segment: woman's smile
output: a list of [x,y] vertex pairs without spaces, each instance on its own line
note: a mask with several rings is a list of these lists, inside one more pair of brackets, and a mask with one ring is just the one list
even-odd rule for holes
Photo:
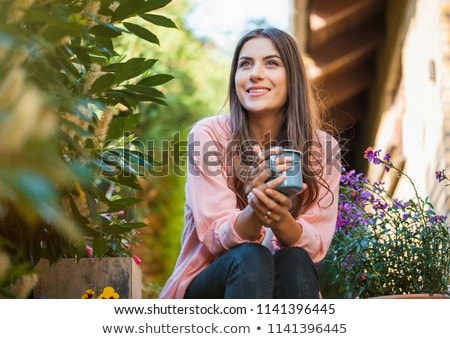
[[247,91],[250,95],[250,96],[255,97],[263,96],[264,95],[270,91],[270,89],[266,87],[260,87],[252,86],[254,87],[250,87]]

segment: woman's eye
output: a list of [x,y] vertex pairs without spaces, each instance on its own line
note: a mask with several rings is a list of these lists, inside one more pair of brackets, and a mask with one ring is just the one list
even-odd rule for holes
[[250,67],[250,63],[247,61],[243,61],[239,63],[239,67],[242,68],[246,68]]
[[267,63],[267,65],[272,66],[277,66],[279,65],[278,61],[274,60],[268,60]]

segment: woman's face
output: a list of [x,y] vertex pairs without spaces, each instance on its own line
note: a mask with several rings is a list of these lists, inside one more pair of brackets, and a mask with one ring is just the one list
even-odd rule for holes
[[287,100],[287,79],[286,70],[282,61],[279,53],[270,39],[266,38],[253,38],[244,44],[239,54],[237,69],[235,76],[235,86],[238,97],[243,107],[251,114],[284,114],[284,107]]

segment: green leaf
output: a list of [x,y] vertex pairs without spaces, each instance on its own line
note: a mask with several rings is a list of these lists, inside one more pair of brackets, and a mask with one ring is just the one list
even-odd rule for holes
[[110,140],[117,139],[123,137],[124,132],[128,132],[134,129],[136,125],[140,122],[141,114],[132,114],[126,117],[117,117],[111,122],[106,139],[106,140]]
[[121,21],[127,18],[136,14],[141,14],[149,12],[163,7],[172,1],[170,0],[152,0],[148,1],[142,0],[123,0],[120,5],[113,14],[112,19],[114,21]]
[[115,75],[111,73],[108,73],[101,76],[97,79],[95,81],[92,85],[89,92],[92,93],[100,93],[104,91],[105,89],[109,89],[114,84],[116,79]]
[[133,229],[143,228],[144,227],[148,226],[148,225],[142,222],[129,222],[128,221],[127,226]]
[[114,234],[118,235],[126,233],[131,231],[134,228],[127,225],[122,225],[113,223],[109,225],[105,227],[104,226],[104,231],[109,234]]
[[142,167],[151,168],[153,165],[145,159],[144,155],[141,152],[137,151],[133,151],[125,148],[124,149],[122,145],[120,148],[115,148],[109,151],[122,159],[127,163],[132,164],[136,167]]
[[140,12],[140,13],[144,13],[156,10],[161,8],[164,7],[172,1],[170,0],[149,0],[151,1],[146,1],[145,6],[142,6]]
[[[151,68],[154,65],[155,61],[154,59],[133,58],[125,62],[117,64],[117,67],[115,71],[116,81],[118,84],[124,81],[140,75]],[[106,70],[110,69],[112,65],[108,65],[110,66],[103,68]]]
[[138,176],[140,175],[139,171],[132,166],[129,162],[124,159],[123,158],[123,162],[121,164],[122,168],[124,173],[123,174],[127,176]]
[[119,175],[128,176],[138,176],[143,174],[139,173],[139,166],[134,166],[130,163],[129,158],[124,157],[124,149],[115,149],[107,151],[102,154],[102,158],[105,163],[120,169]]
[[122,23],[129,31],[133,33],[137,36],[152,43],[159,45],[159,40],[157,36],[151,32],[144,28],[142,26],[127,22]]
[[161,85],[175,78],[171,75],[167,74],[156,74],[158,75],[154,75],[144,78],[136,84],[141,85],[149,86],[151,87]]
[[171,28],[177,28],[176,24],[170,19],[166,17],[160,15],[152,14],[141,14],[140,17],[147,21],[156,25]]
[[160,91],[152,87],[145,86],[141,85],[125,85],[126,88],[136,93],[145,95],[148,100],[152,100],[152,98],[164,98],[164,94]]
[[129,150],[127,149],[123,149],[123,157],[126,158],[129,162],[133,163],[139,167],[142,167],[151,168],[153,165],[145,159],[144,155],[141,152]]
[[97,160],[94,160],[90,162],[101,171],[102,175],[106,176],[106,177],[110,176],[114,176],[118,174],[118,173],[115,167],[110,165],[108,165],[101,161]]
[[[132,60],[138,59],[139,60],[143,60],[143,58],[133,58],[126,62],[117,62],[102,66],[102,71],[109,72],[115,72],[121,67]],[[145,62],[145,66],[144,70],[151,69],[158,60],[156,59],[146,59]]]
[[144,6],[145,6],[145,0],[125,0],[121,1],[119,6],[117,7],[112,16],[112,21],[121,21],[139,12],[140,9]]
[[118,27],[108,23],[101,23],[97,25],[90,28],[89,31],[92,34],[101,36],[109,38],[112,38],[120,36],[123,32],[127,32],[126,31]]
[[118,211],[137,204],[143,201],[143,199],[141,198],[136,198],[131,197],[127,198],[123,198],[114,200],[110,202],[110,206],[111,208],[110,212],[113,212]]
[[[91,56],[93,60],[101,64],[107,58],[112,56],[115,55],[114,47],[113,45],[112,38],[99,35],[95,36],[96,43],[96,47],[95,54],[91,52]],[[97,55],[97,58],[93,57]]]
[[77,46],[71,46],[72,49],[77,58],[77,61],[82,64],[86,66],[91,64],[91,58],[88,52],[88,49],[83,47]]
[[[164,100],[163,100],[157,97],[159,97],[163,98],[164,96],[161,92],[153,88],[149,88],[152,90],[157,91],[155,92],[149,93],[145,93],[140,91],[133,88],[129,89],[123,90],[123,92],[142,102],[150,102],[166,104]],[[136,86],[134,85],[127,85],[127,87],[130,86]]]
[[105,239],[100,235],[100,236],[94,238],[93,241],[92,245],[93,251],[95,256],[99,257],[103,257],[106,253],[108,249],[108,245]]
[[91,191],[87,190],[85,191],[86,195],[86,202],[90,212],[91,217],[92,217],[95,223],[100,224],[101,222],[101,216],[98,214],[97,209],[97,199],[96,194]]
[[120,103],[128,107],[128,108],[132,108],[136,107],[139,103],[139,99],[135,97],[134,97],[132,93],[126,93],[125,91],[121,90],[108,90],[102,93],[102,98],[104,102],[113,105],[119,103]]
[[119,184],[138,190],[142,190],[142,188],[136,176],[127,176],[119,175],[119,176],[111,178],[111,179]]

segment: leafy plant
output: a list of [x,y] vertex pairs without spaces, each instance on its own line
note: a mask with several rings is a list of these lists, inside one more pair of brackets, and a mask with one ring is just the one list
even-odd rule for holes
[[[132,130],[140,123],[139,103],[146,102],[165,106],[164,94],[156,88],[173,78],[167,74],[157,74],[151,69],[158,59],[144,58],[130,58],[114,49],[115,40],[125,35],[140,37],[141,43],[160,44],[157,36],[142,26],[141,22],[167,27],[175,27],[170,19],[152,12],[166,6],[171,0],[33,1],[0,0],[0,73],[2,80],[0,89],[0,246],[12,259],[11,268],[28,263],[32,266],[43,257],[53,262],[62,257],[81,257],[87,255],[85,239],[89,240],[94,256],[130,254],[117,248],[123,245],[124,250],[137,229],[146,225],[135,219],[134,209],[141,200],[136,197],[136,191],[142,189],[138,179],[151,167],[141,143]],[[108,216],[124,210],[124,218],[108,218]]]
[[154,297],[171,273],[180,249],[180,238],[183,226],[183,217],[186,152],[187,135],[192,124],[203,117],[217,114],[222,108],[225,101],[229,62],[229,56],[221,53],[213,43],[201,41],[184,25],[183,20],[192,10],[192,1],[178,0],[173,5],[166,8],[165,13],[176,20],[177,29],[167,29],[163,27],[155,27],[153,31],[161,40],[161,47],[154,45],[148,46],[141,43],[137,37],[128,38],[121,43],[115,44],[117,50],[129,51],[134,57],[155,58],[159,60],[154,66],[154,70],[159,73],[173,75],[174,79],[164,85],[164,92],[168,106],[140,103],[139,108],[142,118],[136,133],[142,140],[151,140],[149,151],[153,156],[151,174],[142,181],[143,191],[139,196],[145,196],[145,203],[139,205],[137,212],[149,226],[141,230],[142,245],[135,248],[135,252],[142,258],[143,283],[147,285],[150,293],[144,292],[147,297]]
[[393,170],[399,177],[407,180],[413,188],[414,196],[405,201],[394,198],[388,193],[383,182],[373,182],[360,173],[344,170],[341,179],[337,228],[331,247],[325,259],[326,266],[333,274],[334,283],[339,284],[345,298],[365,298],[386,295],[420,293],[448,293],[450,256],[450,236],[446,217],[436,213],[433,206],[429,200],[420,196],[412,179],[406,173],[391,162],[389,153],[380,159],[380,151],[368,148],[365,153],[365,157],[374,164],[384,166],[386,171]]

